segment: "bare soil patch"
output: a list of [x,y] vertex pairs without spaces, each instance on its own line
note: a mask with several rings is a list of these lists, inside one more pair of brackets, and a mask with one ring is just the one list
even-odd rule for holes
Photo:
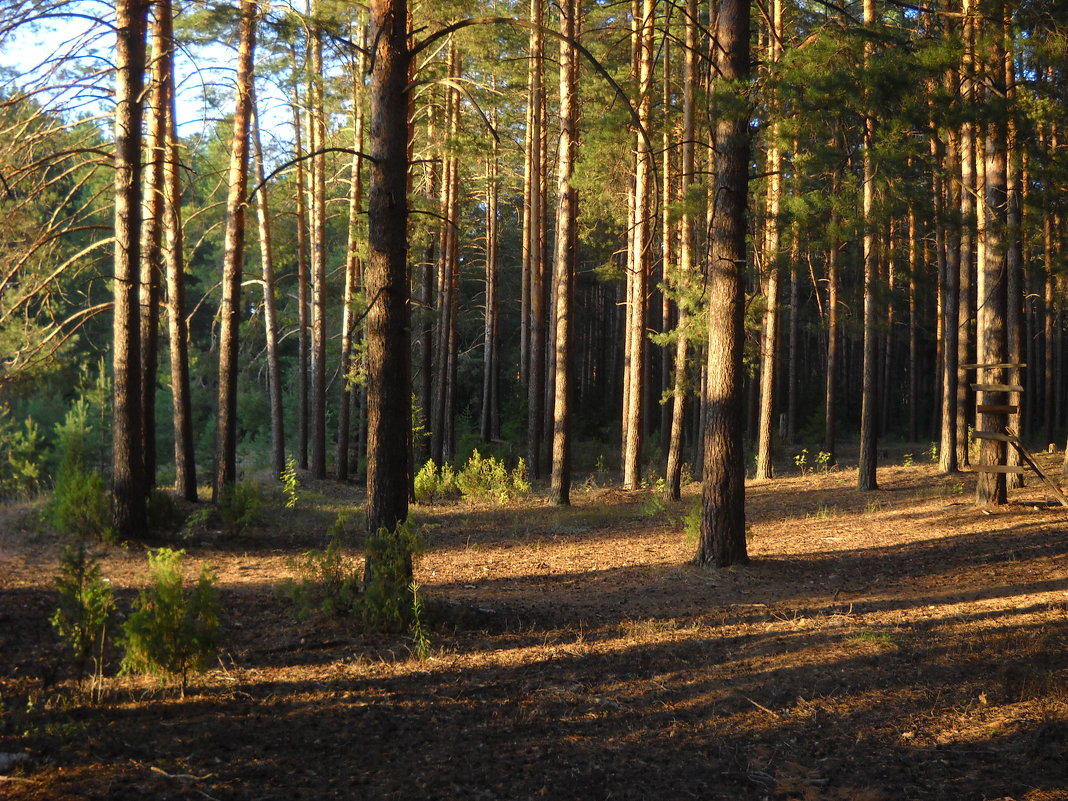
[[[218,667],[196,678],[184,701],[144,679],[110,676],[106,703],[90,706],[76,692],[47,619],[54,606],[58,543],[7,509],[0,538],[0,752],[29,755],[0,781],[0,796],[12,799],[314,799],[329,798],[482,799],[798,799],[802,801],[871,801],[897,799],[1068,800],[1068,510],[1052,505],[1035,480],[998,511],[973,507],[974,474],[944,478],[927,466],[880,469],[881,491],[858,494],[853,471],[790,477],[748,486],[751,565],[720,571],[698,569],[680,522],[694,498],[666,506],[652,495],[591,487],[564,510],[534,499],[506,506],[442,505],[414,510],[429,543],[415,568],[436,616],[432,658],[419,660],[409,637],[364,634],[352,621],[294,618],[274,587],[292,573],[288,559],[319,546],[337,509],[359,504],[357,491],[326,484],[307,492],[295,511],[272,504],[262,526],[237,538],[208,536],[186,543],[190,573],[205,559],[216,567],[227,614]],[[107,548],[103,569],[127,609],[146,575],[143,545]]]

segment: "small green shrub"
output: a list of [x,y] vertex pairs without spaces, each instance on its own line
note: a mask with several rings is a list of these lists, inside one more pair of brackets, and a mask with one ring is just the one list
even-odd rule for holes
[[439,469],[433,460],[428,460],[418,472],[414,481],[414,486],[416,501],[422,503],[429,503],[437,499],[457,496],[459,492],[456,482],[456,474],[454,468],[446,463]]
[[263,507],[263,499],[259,484],[248,481],[225,486],[220,494],[218,504],[224,531],[229,535],[241,534],[257,522]]
[[123,625],[123,642],[125,653],[121,666],[124,673],[145,673],[156,676],[163,682],[177,678],[183,698],[190,673],[203,671],[217,652],[220,606],[215,584],[216,576],[207,564],[202,565],[198,583],[187,593],[185,589],[181,570],[185,552],[162,548],[147,555],[153,582],[140,593],[132,612]]
[[421,662],[428,659],[431,653],[432,645],[430,637],[430,631],[426,619],[422,598],[420,594],[421,586],[413,580],[408,587],[412,597],[411,604],[411,634],[416,647],[417,656]]
[[683,527],[685,534],[685,539],[687,544],[694,546],[700,541],[702,518],[702,503],[700,497],[694,501],[689,510],[683,517]]
[[57,478],[53,496],[45,508],[43,514],[48,523],[58,531],[77,540],[91,540],[110,541],[114,536],[110,503],[103,477],[98,473],[85,467],[79,462],[69,463],[65,461]]
[[291,509],[296,507],[299,501],[299,490],[301,485],[297,470],[297,464],[295,458],[290,456],[287,460],[284,468],[279,477],[282,484],[282,490],[286,508]]
[[939,447],[938,443],[932,441],[924,452],[924,454],[929,462],[933,463],[937,463],[939,459]]
[[41,464],[44,454],[44,440],[35,421],[31,418],[26,418],[20,427],[11,417],[9,410],[0,404],[0,497],[29,497],[35,495],[41,488]]
[[915,461],[913,453],[905,453],[903,456],[902,466],[907,467],[911,467],[915,465]]
[[412,610],[409,598],[413,557],[422,547],[421,539],[408,523],[401,523],[392,531],[382,528],[368,536],[365,550],[369,567],[363,589],[364,595],[361,607],[362,618],[367,628],[377,631],[403,631],[409,623]]
[[526,465],[522,460],[510,474],[502,461],[494,457],[482,457],[476,448],[463,468],[456,474],[456,486],[464,497],[480,500],[495,500],[502,503],[530,491],[530,486],[526,476]]
[[830,452],[820,450],[814,460],[817,469],[824,473],[830,472],[831,467],[832,455]]
[[180,539],[187,540],[195,536],[206,532],[214,511],[210,506],[202,506],[189,514],[182,524],[179,533]]
[[90,552],[85,541],[64,547],[61,557],[59,574],[54,578],[59,594],[59,605],[50,619],[52,625],[69,650],[73,668],[80,680],[91,659],[93,663],[91,693],[95,701],[100,690],[103,664],[103,653],[108,627],[113,618],[115,605],[112,589],[106,580],[102,578],[98,558]]
[[361,565],[356,559],[346,556],[344,549],[346,515],[342,512],[331,527],[329,540],[324,550],[310,550],[289,561],[289,566],[297,572],[298,578],[283,581],[278,590],[294,604],[297,616],[303,619],[316,612],[332,617],[349,616],[357,612],[361,587]]
[[808,466],[808,452],[807,448],[803,448],[799,453],[794,456],[794,462],[800,471],[802,475],[806,474]]

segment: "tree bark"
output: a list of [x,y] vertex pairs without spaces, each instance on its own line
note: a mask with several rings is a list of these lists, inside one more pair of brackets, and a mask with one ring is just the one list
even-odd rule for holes
[[569,506],[571,478],[571,357],[573,290],[576,263],[578,198],[577,190],[572,184],[574,165],[578,155],[578,54],[576,46],[581,25],[579,0],[563,0],[560,7],[560,97],[561,129],[557,163],[558,191],[554,262],[555,296],[555,340],[551,497],[556,504]]
[[[863,336],[862,398],[858,479],[858,490],[871,491],[877,489],[876,469],[877,464],[877,353],[876,304],[878,266],[874,228],[874,188],[875,174],[873,150],[875,121],[873,109],[868,108],[864,122],[863,179]],[[873,25],[875,21],[874,0],[863,0],[864,25]],[[865,62],[869,64],[873,51],[873,44],[865,43]]]
[[190,391],[188,351],[188,329],[185,314],[184,283],[184,239],[181,212],[181,170],[179,144],[176,126],[176,104],[173,62],[173,32],[171,3],[162,0],[157,13],[161,15],[161,34],[170,44],[165,50],[165,96],[164,100],[167,154],[165,164],[165,222],[166,244],[165,254],[172,404],[172,418],[174,433],[175,491],[187,501],[197,501],[197,487]]
[[407,519],[410,434],[410,321],[407,258],[407,173],[409,55],[407,48],[407,0],[371,0],[369,41],[373,43],[370,95],[370,156],[368,212],[369,257],[366,277],[369,308],[367,320],[368,364],[368,440],[367,523],[369,532],[392,531]]
[[[342,312],[341,377],[335,462],[335,472],[338,480],[347,480],[350,472],[351,415],[354,395],[359,391],[353,376],[354,363],[353,358],[354,342],[359,340],[353,319],[355,310],[356,293],[362,283],[363,262],[360,236],[359,215],[363,200],[362,155],[364,133],[363,88],[363,76],[366,69],[366,50],[360,50],[353,63],[351,71],[353,111],[353,145],[355,152],[352,157],[350,171],[348,231],[343,308]],[[358,37],[366,48],[366,27],[361,25]]]
[[141,399],[139,299],[140,232],[142,208],[141,177],[141,152],[142,92],[145,64],[147,3],[140,0],[116,0],[116,26],[117,30],[114,134],[115,140],[115,163],[113,369],[113,413],[112,470],[115,529],[120,540],[142,538],[147,532],[146,506],[147,494],[141,452]]
[[[704,462],[701,533],[696,564],[723,567],[748,561],[745,538],[744,458],[743,454],[741,393],[744,297],[742,276],[746,260],[746,217],[749,162],[748,115],[744,101],[737,104],[744,110],[721,116],[716,125],[716,141],[718,145],[713,240],[708,268],[709,326],[707,371],[708,412],[704,432]],[[717,92],[738,91],[730,87],[748,78],[750,5],[748,0],[721,0],[717,22],[718,64],[722,82]]]
[[[308,112],[312,154],[310,161],[311,175],[310,277],[311,281],[311,349],[310,437],[310,469],[314,478],[321,479],[326,477],[326,306],[327,302],[326,271],[326,161],[324,152],[326,133],[325,91],[323,83],[322,36],[318,23],[313,23],[309,44],[311,58]],[[312,7],[313,16],[318,14],[319,1],[314,0]]]
[[240,4],[240,27],[237,59],[236,104],[231,148],[223,258],[222,299],[220,314],[216,458],[212,500],[218,500],[224,488],[236,482],[237,404],[237,388],[241,310],[240,298],[243,269],[247,205],[246,192],[252,100],[255,31],[259,5],[253,0],[242,0]]
[[141,447],[145,488],[149,493],[155,487],[157,466],[156,431],[156,388],[158,376],[158,344],[160,295],[162,279],[162,247],[166,141],[165,112],[165,75],[167,64],[166,52],[173,44],[164,36],[162,3],[155,1],[156,10],[151,25],[152,51],[149,86],[146,93],[149,99],[146,142],[149,150],[144,183],[142,224],[141,229],[140,310]]
[[297,461],[299,467],[306,470],[308,466],[309,418],[308,396],[309,350],[308,290],[308,242],[304,150],[302,142],[302,106],[300,100],[300,84],[299,73],[296,68],[297,58],[294,46],[291,55],[294,67],[293,89],[293,111],[296,194],[296,233],[298,290],[297,294],[298,312],[298,367],[297,372],[298,426]]
[[[1004,124],[995,113],[985,124],[984,155],[986,179],[985,193],[981,201],[985,207],[980,231],[983,259],[981,266],[983,272],[982,293],[978,299],[977,358],[979,365],[999,365],[979,370],[983,384],[1006,384],[1008,372],[1004,367],[1008,354],[1006,335],[1007,293],[1005,219],[1006,215],[1006,160]],[[988,101],[995,105],[1004,104],[1004,51],[999,24],[988,46],[989,60],[985,78],[988,88]],[[979,472],[976,500],[979,505],[1006,504],[1006,477],[1004,473]],[[1006,465],[1006,442],[983,437],[980,441],[980,465]],[[979,431],[1003,435],[1009,416],[1001,411],[980,411]],[[1005,391],[984,391],[979,392],[979,404],[1004,406],[1010,397]],[[995,7],[994,19],[1000,23],[1003,14]]]
[[280,358],[278,344],[278,328],[275,295],[276,286],[273,247],[270,226],[270,213],[259,124],[259,114],[254,95],[252,106],[252,131],[253,161],[256,184],[258,188],[256,204],[263,287],[264,324],[266,344],[271,424],[271,468],[276,479],[285,468],[285,447]]
[[655,0],[642,0],[640,16],[637,22],[637,109],[640,128],[636,133],[636,152],[634,187],[634,214],[627,274],[628,290],[628,321],[625,334],[628,341],[625,375],[624,435],[623,452],[623,489],[638,489],[641,479],[641,460],[645,422],[644,408],[646,391],[646,337],[651,220],[649,216],[649,197],[652,184],[652,154],[648,137],[652,103],[654,20]]
[[690,210],[690,194],[695,172],[695,84],[697,76],[698,51],[697,46],[697,0],[686,0],[684,73],[682,90],[683,114],[680,190],[684,203],[680,223],[680,241],[679,264],[675,285],[678,313],[676,347],[674,357],[671,427],[667,459],[666,478],[669,498],[678,501],[681,496],[682,453],[685,416],[686,383],[688,352],[688,337],[686,327],[688,323],[690,298],[686,297],[695,263],[695,235],[693,215]]

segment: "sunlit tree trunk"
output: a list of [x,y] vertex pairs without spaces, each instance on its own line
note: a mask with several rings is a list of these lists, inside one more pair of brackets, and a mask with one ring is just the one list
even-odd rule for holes
[[527,252],[526,288],[528,300],[526,363],[527,367],[527,464],[532,478],[540,478],[545,402],[545,302],[543,286],[545,281],[545,216],[543,147],[545,140],[544,36],[541,28],[545,14],[543,0],[531,0],[531,20],[536,26],[531,35],[531,72],[529,146],[529,169],[526,177],[529,184],[529,203],[526,246]]
[[[1009,371],[1004,367],[1008,354],[1006,334],[1007,294],[1005,221],[1006,217],[1006,160],[1004,123],[996,113],[986,121],[983,143],[986,181],[985,194],[979,201],[985,206],[980,233],[983,258],[980,267],[983,273],[982,292],[978,299],[977,360],[979,364],[992,365],[980,370],[982,384],[997,386],[1005,385]],[[1004,105],[1004,49],[999,24],[985,47],[987,55],[985,75],[989,102],[995,105]],[[1002,436],[1009,417],[1003,409],[1010,396],[1002,389],[980,391],[979,437],[982,431]],[[1004,473],[979,472],[977,484],[977,504],[1002,504],[1006,503],[1006,482]],[[1001,439],[983,437],[980,441],[981,465],[1006,465],[1006,443]],[[1003,16],[999,8],[995,8],[994,19],[1000,23]]]
[[652,104],[654,21],[655,3],[651,0],[642,0],[637,29],[638,58],[637,63],[638,92],[637,111],[641,130],[637,131],[637,152],[634,181],[634,214],[627,273],[628,291],[628,320],[625,332],[628,341],[625,375],[626,388],[624,396],[623,488],[636,489],[641,481],[641,455],[644,436],[646,336],[650,239],[649,197],[652,185],[653,158],[648,135]]
[[[499,143],[495,137],[487,160],[485,278],[485,291],[482,400],[480,422],[480,433],[483,440],[488,442],[500,438],[499,406],[500,367],[499,362],[500,343],[498,259],[499,245]],[[495,107],[490,113],[490,123],[496,128],[499,119]],[[497,85],[494,77],[492,84]]]
[[557,165],[558,186],[554,260],[555,298],[555,376],[554,381],[551,495],[554,502],[561,505],[570,504],[571,463],[571,357],[573,291],[576,262],[578,196],[572,180],[578,145],[578,53],[575,47],[580,32],[580,0],[562,0],[560,11],[560,103],[561,125]]
[[302,119],[303,109],[300,98],[300,72],[297,68],[297,55],[294,47],[291,53],[294,69],[293,86],[293,110],[296,198],[296,240],[298,327],[298,363],[297,374],[298,422],[297,463],[301,469],[308,469],[309,412],[308,401],[309,352],[308,285],[308,263],[307,198],[304,159],[305,154],[302,140],[303,124]]
[[275,297],[276,290],[274,256],[270,225],[270,212],[259,124],[259,111],[253,99],[252,136],[254,173],[258,191],[255,199],[259,237],[264,305],[264,321],[268,375],[268,393],[270,401],[271,427],[271,465],[274,476],[278,477],[285,467],[285,446],[280,358],[278,343],[278,327]]
[[117,536],[123,540],[143,537],[147,531],[146,508],[147,491],[141,453],[141,400],[139,300],[140,234],[142,206],[141,179],[141,146],[142,92],[145,64],[147,3],[137,0],[116,0],[116,59],[114,135],[115,139],[115,160],[113,370],[113,415],[112,466],[114,519]]
[[[744,111],[721,115],[716,125],[717,163],[715,194],[716,209],[708,271],[709,325],[707,394],[709,407],[704,432],[704,470],[702,486],[702,516],[700,540],[695,561],[701,565],[727,566],[748,561],[745,538],[744,467],[741,396],[744,296],[742,275],[746,261],[746,218],[749,164],[748,117],[744,103],[737,103]],[[717,23],[718,65],[722,82],[717,91],[738,91],[734,86],[748,77],[750,3],[746,0],[720,0]]]
[[[863,173],[862,201],[864,286],[863,291],[863,338],[862,397],[859,464],[858,469],[858,489],[864,492],[877,489],[876,471],[877,463],[877,347],[876,315],[878,266],[874,228],[874,214],[875,172],[873,148],[875,122],[872,109],[868,107],[864,122]],[[874,0],[863,0],[864,25],[873,25],[875,21]],[[873,44],[865,43],[865,62],[869,63],[873,52]]]
[[253,0],[242,0],[240,7],[240,27],[237,60],[236,101],[231,147],[223,257],[222,301],[220,308],[216,460],[212,499],[218,500],[223,488],[236,482],[237,406],[237,388],[241,307],[240,302],[246,228],[246,190],[249,156],[249,139],[252,110],[253,68],[258,4]]
[[157,467],[155,406],[158,375],[158,345],[160,294],[162,279],[162,248],[166,139],[165,114],[165,73],[169,63],[165,55],[172,45],[170,39],[164,35],[161,2],[154,2],[156,9],[151,26],[152,50],[149,87],[146,92],[149,102],[146,142],[148,150],[145,168],[141,235],[140,306],[141,449],[144,468],[143,473],[147,492],[155,488]]
[[669,497],[674,500],[679,500],[681,493],[682,454],[684,433],[688,342],[686,327],[688,323],[690,299],[685,297],[695,266],[695,232],[689,197],[694,180],[695,164],[695,85],[697,78],[698,51],[697,46],[697,0],[687,0],[685,20],[685,47],[682,95],[683,111],[680,193],[685,202],[680,222],[680,240],[679,263],[675,287],[679,295],[676,345],[674,359],[671,428],[667,458],[666,479]]
[[[760,388],[760,405],[757,438],[756,479],[761,480],[771,479],[773,475],[773,444],[776,361],[779,330],[780,261],[779,257],[780,241],[778,220],[782,189],[781,156],[779,144],[780,124],[777,118],[773,118],[769,128],[766,158],[768,180],[764,229],[764,256],[767,271],[766,288],[766,305],[761,353]],[[782,14],[781,0],[771,0],[768,36],[768,65],[775,65],[781,56]],[[769,103],[771,115],[778,114],[773,98]]]
[[[325,92],[323,83],[322,32],[316,22],[312,29],[309,43],[310,55],[310,72],[308,114],[312,155],[310,160],[311,176],[310,276],[311,280],[311,380],[310,407],[310,469],[313,477],[321,479],[326,477],[326,307],[327,303],[326,182],[326,160],[324,150],[326,137]],[[315,0],[312,6],[313,17],[319,13],[319,1]]]
[[[360,389],[354,385],[353,368],[354,343],[358,340],[355,319],[356,294],[362,283],[363,262],[359,220],[363,197],[362,158],[364,120],[363,101],[363,76],[366,69],[366,53],[360,49],[352,65],[353,137],[354,153],[351,160],[349,194],[348,239],[346,255],[344,299],[342,312],[341,379],[338,418],[338,430],[335,460],[335,470],[338,480],[346,480],[350,473],[351,423],[353,400]],[[360,39],[365,47],[366,40],[362,33],[367,29],[360,25]]]
[[[165,163],[165,213],[164,220],[166,239],[165,255],[172,405],[172,418],[174,433],[175,491],[187,501],[197,501],[197,487],[189,377],[188,330],[185,314],[184,283],[184,240],[181,213],[181,169],[179,143],[176,127],[175,90],[173,64],[173,46],[164,50],[168,64],[165,73],[165,97],[164,101],[167,153]],[[171,3],[161,2],[159,6],[162,34],[167,42],[173,41]]]

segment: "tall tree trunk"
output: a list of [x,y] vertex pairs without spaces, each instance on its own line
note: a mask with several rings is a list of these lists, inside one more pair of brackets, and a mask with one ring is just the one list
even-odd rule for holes
[[[836,410],[839,339],[838,335],[839,277],[839,262],[841,245],[838,241],[839,222],[837,212],[832,209],[830,229],[831,235],[827,256],[827,290],[828,294],[827,307],[827,340],[825,366],[824,408],[824,432],[822,450],[828,454],[828,465],[836,464]],[[837,192],[838,181],[836,174],[832,180],[832,194]]]
[[[877,489],[876,470],[877,462],[877,356],[876,304],[878,267],[874,229],[874,188],[875,174],[873,149],[875,121],[872,110],[869,105],[864,122],[863,179],[863,331],[862,406],[861,410],[860,451],[858,471],[858,490],[869,491]],[[864,25],[870,26],[875,24],[874,0],[863,0]],[[865,43],[865,64],[869,63],[873,54],[873,44]]]
[[184,240],[181,213],[181,170],[179,144],[176,126],[176,102],[173,63],[173,41],[172,8],[169,0],[160,0],[157,13],[161,16],[161,34],[168,44],[163,53],[167,63],[164,82],[165,96],[164,100],[167,154],[165,164],[165,222],[166,244],[165,254],[172,405],[172,418],[174,431],[175,491],[187,501],[197,501],[197,487],[189,377],[188,336],[184,296]]
[[636,133],[637,147],[634,182],[634,217],[627,275],[628,287],[628,321],[625,332],[628,342],[625,376],[626,387],[624,408],[623,485],[624,489],[637,489],[641,480],[641,456],[645,426],[644,408],[646,389],[645,379],[647,307],[651,221],[649,217],[649,197],[652,184],[652,154],[648,135],[652,103],[654,20],[655,0],[642,0],[637,29],[638,59],[637,63],[638,117],[640,128]]
[[[480,433],[482,440],[488,442],[499,438],[499,354],[500,344],[499,327],[498,268],[499,232],[498,222],[499,212],[499,143],[495,137],[487,162],[486,213],[485,292],[482,400],[480,422]],[[497,110],[493,108],[490,115],[490,123],[496,128],[498,121]],[[495,77],[491,84],[497,85]]]
[[560,99],[561,129],[557,162],[558,192],[554,261],[555,297],[555,376],[554,380],[551,497],[556,504],[566,505],[570,504],[571,464],[571,358],[573,291],[576,262],[578,196],[572,180],[578,145],[578,53],[576,47],[581,25],[580,0],[563,0],[560,9]]
[[[951,221],[952,215],[942,215],[945,238],[945,260],[943,282],[942,311],[943,355],[941,379],[939,470],[946,475],[958,471],[957,413],[959,396],[959,342],[961,322],[960,313],[960,286],[962,255],[962,227]],[[946,132],[945,173],[945,208],[953,210],[961,207],[962,184],[959,173],[962,163],[960,156],[958,131],[951,127]],[[949,70],[945,77],[946,89],[953,92],[957,90],[958,78],[955,70]],[[933,190],[940,196],[940,188],[937,184]]]
[[531,38],[531,73],[529,145],[529,169],[526,178],[529,183],[529,203],[526,246],[527,250],[526,289],[528,298],[527,339],[527,462],[531,477],[540,479],[545,401],[545,302],[543,286],[545,281],[545,245],[544,152],[545,132],[544,39],[542,28],[545,14],[543,0],[531,0],[531,19],[535,26]]
[[306,202],[307,196],[302,137],[302,107],[300,99],[300,71],[296,69],[297,59],[295,48],[290,52],[294,67],[293,86],[293,111],[296,193],[296,234],[298,290],[297,294],[298,308],[298,368],[297,372],[298,424],[297,461],[301,469],[308,469],[309,419],[308,395],[309,357],[309,323],[308,316],[309,282],[307,214]]
[[[704,462],[701,533],[696,563],[721,567],[748,562],[745,537],[744,459],[743,455],[741,393],[744,297],[742,275],[746,259],[746,215],[749,171],[748,112],[721,115],[717,123],[716,211],[711,255],[708,264],[709,330],[707,370],[708,415],[704,432]],[[720,0],[716,31],[719,56],[720,92],[739,91],[732,87],[748,78],[749,58],[750,3],[746,0]],[[744,109],[745,103],[735,102]]]
[[970,362],[973,338],[974,288],[972,277],[976,251],[976,166],[974,110],[974,77],[973,73],[975,22],[972,0],[962,0],[964,49],[962,59],[960,80],[964,118],[960,134],[961,183],[960,203],[961,221],[958,336],[956,427],[957,460],[959,465],[970,465],[968,428],[969,375],[959,367]]
[[[1023,333],[1023,242],[1022,235],[1024,206],[1021,199],[1021,165],[1016,118],[1016,82],[1010,11],[1006,7],[1004,26],[1004,71],[1006,111],[1005,143],[1006,155],[1006,189],[1005,230],[1007,239],[1005,243],[1007,308],[1006,315],[1008,350],[1008,361],[1016,366],[1008,369],[1008,383],[1022,386],[1023,372],[1019,366],[1024,360]],[[1017,408],[1008,415],[1008,424],[1018,435],[1023,435],[1022,420],[1023,398],[1021,392],[1014,392],[1009,395],[1010,404]],[[1023,473],[1006,474],[1006,489],[1015,489],[1023,485]],[[1007,463],[1014,466],[1021,466],[1023,460],[1016,448],[1008,448]]]
[[[366,50],[361,48],[352,64],[353,136],[354,153],[351,162],[348,228],[344,297],[342,315],[341,376],[335,468],[337,478],[343,481],[348,479],[350,472],[351,415],[354,397],[359,391],[352,377],[354,340],[358,339],[354,321],[355,296],[363,279],[359,215],[363,200],[362,153],[364,135],[363,78],[366,67]],[[355,24],[359,26],[359,39],[366,48],[366,28],[357,20]]]
[[[367,520],[369,532],[392,531],[407,518],[410,433],[410,340],[409,281],[407,262],[407,177],[409,54],[407,48],[407,5],[405,0],[371,0],[369,41],[373,43],[370,95],[370,155],[368,217],[369,256],[366,276],[369,310],[367,318],[368,368],[368,441]],[[374,566],[368,562],[366,573],[373,574]]]
[[142,92],[145,64],[147,3],[140,0],[116,0],[116,25],[117,31],[114,134],[115,140],[115,165],[113,369],[113,412],[112,469],[115,529],[119,539],[141,539],[147,532],[146,507],[147,492],[141,455],[141,403],[139,297],[140,234],[142,206],[141,181],[141,144]]
[[[1006,334],[1007,295],[1005,219],[1006,215],[1006,160],[1004,127],[998,115],[992,115],[985,125],[984,145],[986,184],[984,197],[980,200],[985,207],[979,236],[983,244],[981,268],[983,273],[982,292],[978,300],[977,361],[988,366],[980,371],[982,384],[998,386],[1005,384],[1009,371],[1004,367],[1008,354]],[[1009,397],[1006,391],[996,389],[980,391],[979,437],[984,432],[1002,436],[1009,417],[1002,409],[989,408],[1006,405]],[[988,100],[997,105],[1004,105],[1004,49],[998,24],[988,46],[989,57],[985,79],[988,86]],[[977,504],[1002,504],[1006,503],[1006,482],[1004,473],[979,472],[977,486]],[[984,465],[1005,465],[1006,443],[1000,439],[985,437],[980,439],[981,455],[980,462]],[[1000,23],[1003,16],[1000,9],[995,9],[994,19]]]
[[[769,112],[773,117],[769,128],[766,158],[768,179],[763,243],[767,273],[766,288],[766,305],[761,353],[760,386],[760,404],[757,437],[756,478],[761,481],[773,478],[773,444],[776,362],[779,333],[780,238],[778,220],[782,190],[781,155],[779,143],[780,124],[776,116],[778,112],[774,98],[769,100]],[[781,0],[772,0],[768,33],[768,68],[772,70],[781,56],[782,12]]]
[[236,482],[237,406],[237,388],[241,310],[240,295],[243,269],[247,203],[246,190],[249,157],[249,138],[252,110],[253,72],[256,26],[259,4],[253,0],[240,0],[240,27],[237,60],[236,103],[230,160],[223,261],[222,298],[220,317],[216,458],[212,500],[218,500],[224,488]]
[[[322,31],[316,22],[312,29],[309,43],[310,53],[310,71],[308,112],[312,154],[310,161],[311,171],[311,257],[310,261],[311,285],[311,384],[310,411],[310,469],[314,478],[321,479],[326,477],[326,325],[327,281],[326,263],[327,257],[326,234],[326,160],[324,151],[326,134],[325,99],[322,54]],[[314,0],[312,7],[313,17],[319,14],[319,0]]]
[[270,212],[259,124],[259,114],[254,96],[253,103],[252,129],[253,163],[257,188],[256,206],[260,249],[264,304],[264,321],[268,370],[268,391],[270,402],[271,428],[271,463],[273,475],[277,478],[285,468],[285,447],[280,358],[278,344],[278,328],[275,298],[275,274],[273,248],[270,226]]
[[693,215],[690,210],[690,191],[694,182],[695,162],[695,86],[698,60],[697,37],[698,0],[686,0],[684,73],[683,78],[683,116],[680,195],[685,200],[680,221],[680,242],[679,267],[675,283],[678,313],[676,347],[674,358],[671,429],[667,459],[666,476],[669,498],[679,500],[681,496],[682,453],[685,416],[686,383],[688,352],[688,336],[686,328],[688,323],[690,299],[686,297],[695,263],[695,235]]
[[141,446],[145,489],[150,492],[155,486],[157,465],[156,436],[156,388],[158,376],[158,345],[160,294],[162,270],[162,248],[166,139],[165,114],[165,74],[168,64],[165,54],[172,44],[164,35],[161,9],[156,1],[156,11],[151,24],[152,52],[150,75],[151,81],[147,92],[150,108],[148,115],[146,140],[149,152],[144,183],[140,275]]

